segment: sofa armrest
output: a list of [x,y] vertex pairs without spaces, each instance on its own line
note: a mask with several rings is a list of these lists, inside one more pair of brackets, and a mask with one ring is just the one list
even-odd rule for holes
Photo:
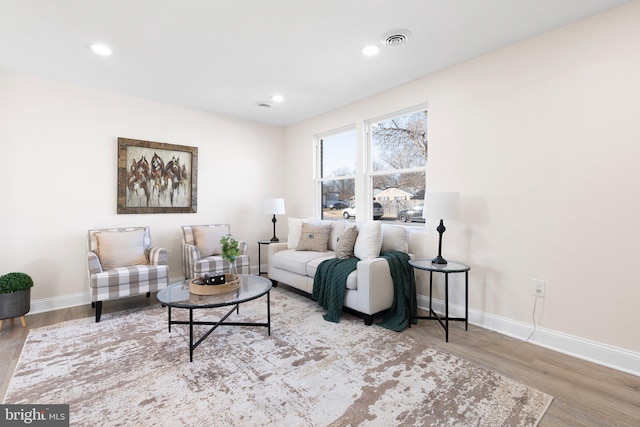
[[268,262],[268,266],[267,273],[268,277],[272,277],[272,272],[274,255],[278,254],[277,253],[288,249],[287,242],[282,242],[280,243],[270,243],[267,248],[268,250],[267,252],[268,256],[267,258]]
[[147,250],[147,254],[150,264],[155,265],[167,265],[168,257],[168,252],[166,249],[157,247],[149,247]]
[[100,261],[96,253],[92,251],[89,251],[87,257],[89,275],[100,273],[103,271],[101,265]]
[[248,244],[244,241],[238,241],[238,247],[241,255],[247,255],[248,248]]
[[392,306],[394,295],[394,288],[389,266],[387,260],[383,258],[373,258],[359,261],[357,265],[357,293],[358,305],[357,310],[366,314],[375,314]]

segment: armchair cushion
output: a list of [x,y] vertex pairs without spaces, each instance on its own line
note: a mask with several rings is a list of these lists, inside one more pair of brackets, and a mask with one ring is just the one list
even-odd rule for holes
[[225,224],[219,224],[217,225],[197,225],[193,226],[193,231],[195,243],[199,250],[201,257],[204,257],[214,255],[220,255],[222,252],[222,247],[219,240],[224,236],[230,234],[230,226]]
[[119,267],[149,264],[145,254],[144,239],[144,229],[127,231],[101,231],[95,233],[98,245],[98,256],[103,270],[108,270]]

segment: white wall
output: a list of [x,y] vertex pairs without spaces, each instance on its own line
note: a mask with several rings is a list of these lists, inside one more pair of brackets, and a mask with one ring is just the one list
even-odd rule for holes
[[[181,261],[181,224],[230,223],[233,235],[248,242],[253,265],[257,263],[257,240],[270,237],[272,225],[269,216],[261,214],[264,197],[280,196],[284,177],[273,165],[280,164],[283,148],[284,132],[282,128],[254,123],[188,109],[0,71],[0,198],[2,206],[0,210],[0,273],[23,271],[31,275],[36,283],[32,291],[33,310],[72,304],[88,299],[88,283],[86,269],[86,237],[88,229],[119,226],[150,225],[152,244],[173,250],[173,259],[170,263],[170,275],[175,278],[183,275]],[[116,214],[117,176],[117,137],[123,137],[198,147],[199,161],[197,214],[120,215]]]
[[[637,332],[637,305],[640,298],[640,282],[636,269],[640,236],[640,126],[637,119],[640,100],[640,24],[640,2],[634,2],[614,10],[494,52],[370,98],[295,125],[286,129],[286,197],[290,216],[312,216],[312,135],[354,123],[361,127],[364,120],[425,102],[429,103],[429,150],[428,187],[461,192],[463,215],[459,222],[450,221],[445,236],[445,256],[471,264],[470,305],[480,324],[488,317],[517,325],[530,325],[534,301],[531,291],[533,278],[546,280],[546,297],[538,303],[536,319],[542,330],[624,352],[640,352],[640,336]],[[437,232],[423,234],[428,241],[419,256],[433,257],[437,249]],[[421,274],[419,286],[424,293],[425,276]],[[458,294],[455,303],[463,304]]]

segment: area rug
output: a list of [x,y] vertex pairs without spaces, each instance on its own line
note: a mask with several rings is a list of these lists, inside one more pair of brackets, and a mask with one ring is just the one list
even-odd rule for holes
[[[321,308],[309,299],[276,287],[271,294],[272,329],[270,337],[264,327],[224,326],[215,331],[194,351],[194,362],[189,362],[188,327],[175,324],[168,333],[166,309],[159,308],[105,314],[99,324],[88,318],[31,330],[5,397],[4,404],[69,404],[71,426],[272,426],[535,426],[550,404],[552,397],[449,354],[437,351],[406,335],[375,326],[365,326],[360,319],[345,314],[338,324],[324,321]],[[266,317],[266,298],[244,304],[228,321],[264,321]],[[201,310],[198,314],[209,320],[216,318],[217,312]],[[187,316],[187,310],[174,309],[173,314]],[[202,334],[204,325],[196,329]]]

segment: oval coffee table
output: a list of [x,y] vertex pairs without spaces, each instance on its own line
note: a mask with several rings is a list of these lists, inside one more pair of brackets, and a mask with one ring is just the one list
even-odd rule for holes
[[[171,331],[171,325],[178,324],[189,324],[190,346],[190,361],[193,361],[193,350],[216,329],[221,325],[244,326],[262,326],[267,327],[270,336],[270,292],[272,288],[271,281],[262,277],[251,275],[239,275],[240,281],[240,286],[238,290],[216,295],[197,295],[189,292],[189,279],[171,285],[159,291],[157,297],[160,302],[168,307],[168,330]],[[235,310],[238,314],[240,304],[259,298],[267,294],[267,323],[224,322]],[[231,310],[218,321],[193,321],[193,310],[198,309],[224,307],[232,306]],[[171,314],[172,308],[189,309],[189,321],[172,320]],[[193,325],[207,325],[212,326],[207,332],[194,343]]]

